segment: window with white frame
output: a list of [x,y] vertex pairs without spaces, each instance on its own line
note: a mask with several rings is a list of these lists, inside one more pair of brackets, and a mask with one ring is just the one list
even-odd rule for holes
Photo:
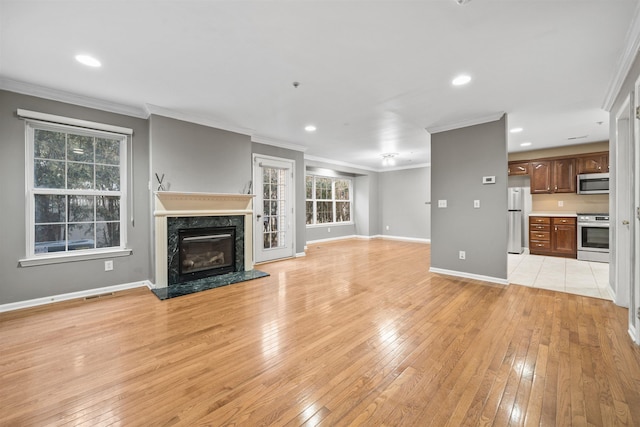
[[306,225],[314,225],[351,222],[352,212],[352,202],[351,198],[352,192],[352,180],[345,178],[336,178],[320,176],[306,175]]
[[27,238],[27,257],[38,257],[46,254],[59,256],[96,253],[125,248],[126,240],[126,169],[127,135],[66,125],[27,120],[26,124],[27,138],[27,213],[28,217]]

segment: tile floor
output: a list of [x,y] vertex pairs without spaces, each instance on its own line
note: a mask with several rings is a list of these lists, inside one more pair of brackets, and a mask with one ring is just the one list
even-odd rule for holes
[[611,300],[608,288],[609,278],[609,265],[604,263],[581,261],[574,259],[570,259],[525,254],[520,255],[508,254],[508,282],[515,284],[601,298]]

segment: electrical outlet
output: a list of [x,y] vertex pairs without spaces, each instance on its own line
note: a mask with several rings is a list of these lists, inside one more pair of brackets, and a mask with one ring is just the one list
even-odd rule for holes
[[562,207],[564,206],[564,202],[561,200],[559,200],[558,203],[558,207]]
[[331,230],[329,226],[327,229],[328,234],[329,233],[330,233]]
[[466,252],[464,251],[459,251],[459,259],[461,260],[465,260],[466,258]]
[[105,271],[112,271],[114,267],[113,264],[113,260],[108,260],[104,262],[104,265]]
[[480,208],[480,200],[474,200],[474,208]]
[[386,228],[387,232],[389,229],[389,225],[387,225]]

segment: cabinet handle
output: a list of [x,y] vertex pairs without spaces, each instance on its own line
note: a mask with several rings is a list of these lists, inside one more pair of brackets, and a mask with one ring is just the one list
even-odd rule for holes
[[558,190],[558,186],[556,184],[555,189],[556,192]]
[[510,168],[508,168],[508,174],[510,174],[511,170],[510,172]]
[[547,187],[547,191],[550,191],[550,187]]
[[556,232],[558,229],[556,225],[555,230]]

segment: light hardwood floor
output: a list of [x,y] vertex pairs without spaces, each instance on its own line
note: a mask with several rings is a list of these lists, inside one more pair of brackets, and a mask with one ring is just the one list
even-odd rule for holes
[[74,301],[0,314],[0,426],[99,425],[151,426],[168,425],[238,425],[415,426],[506,425],[582,426],[640,425],[640,351],[627,337],[627,311],[609,301],[517,285],[501,286],[429,273],[429,245],[404,242],[355,240],[310,245],[307,257],[260,265],[272,276],[161,302],[144,288],[120,292],[111,297]]

